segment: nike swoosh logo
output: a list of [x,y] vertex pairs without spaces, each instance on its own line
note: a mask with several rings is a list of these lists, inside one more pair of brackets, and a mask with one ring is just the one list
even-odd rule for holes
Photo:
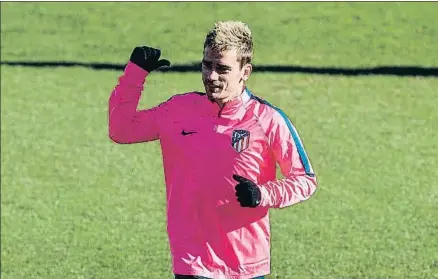
[[194,131],[192,132],[187,132],[184,130],[180,133],[184,136],[196,133],[198,133]]

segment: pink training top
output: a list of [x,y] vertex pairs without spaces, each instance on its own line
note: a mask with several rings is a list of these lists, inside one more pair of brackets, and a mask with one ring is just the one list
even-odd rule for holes
[[[195,275],[221,279],[246,279],[270,274],[270,243],[269,208],[281,208],[293,205],[307,199],[315,192],[317,180],[296,129],[282,111],[254,95],[246,88],[241,96],[225,104],[222,110],[203,93],[193,92],[177,95],[151,109],[136,111],[148,72],[129,62],[112,93],[109,100],[109,136],[114,142],[124,144],[159,140],[161,144],[165,176],[167,205],[167,226],[174,274]],[[232,177],[234,173],[252,180],[260,187],[262,194],[261,205],[255,208],[243,208],[237,201],[234,188],[237,183]],[[280,168],[284,178],[276,180],[276,163]]]

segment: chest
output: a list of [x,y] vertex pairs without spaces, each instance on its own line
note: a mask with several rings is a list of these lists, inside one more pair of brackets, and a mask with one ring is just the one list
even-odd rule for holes
[[165,148],[173,154],[190,161],[195,160],[202,163],[206,160],[219,160],[232,161],[243,157],[260,156],[263,151],[268,148],[267,138],[263,129],[257,118],[253,117],[249,114],[239,118],[228,118],[216,116],[209,116],[192,114],[187,116],[176,119],[169,120],[161,131],[160,136],[163,148]]
[[234,118],[220,117],[216,115],[204,115],[197,113],[191,113],[178,118],[166,121],[160,132],[160,141],[169,181],[173,181],[174,177],[178,181],[185,181],[185,187],[190,187],[192,193],[205,197],[217,198],[219,204],[228,200],[235,200],[234,191],[235,181],[231,179],[233,174],[240,174],[256,182],[263,178],[264,174],[271,172],[275,167],[274,162],[263,127],[258,119],[249,113],[246,113]]

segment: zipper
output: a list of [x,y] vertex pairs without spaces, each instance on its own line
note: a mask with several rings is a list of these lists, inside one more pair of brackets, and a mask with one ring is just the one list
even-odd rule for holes
[[221,107],[218,113],[218,118],[222,117],[221,116],[221,114],[226,105],[226,102],[222,107],[222,109]]

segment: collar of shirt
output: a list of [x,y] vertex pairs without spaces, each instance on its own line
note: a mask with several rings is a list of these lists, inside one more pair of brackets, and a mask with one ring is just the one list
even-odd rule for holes
[[243,117],[244,114],[246,110],[246,106],[251,97],[251,93],[247,90],[246,86],[243,90],[242,94],[241,94],[233,99],[226,103],[225,104],[222,109],[215,103],[212,103],[215,109],[215,111],[219,117],[228,118],[233,118],[237,117],[239,118]]

